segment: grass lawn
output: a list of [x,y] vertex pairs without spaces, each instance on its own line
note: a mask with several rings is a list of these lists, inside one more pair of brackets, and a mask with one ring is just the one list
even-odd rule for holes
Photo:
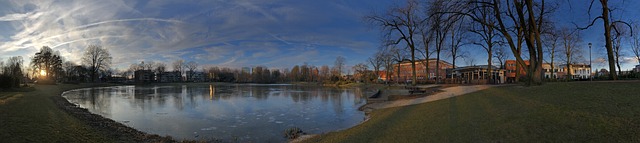
[[52,96],[59,96],[65,90],[81,87],[83,85],[36,85],[36,90],[27,92],[0,92],[0,142],[113,142],[115,141],[101,134],[87,125],[83,122],[71,116],[59,108],[52,100]]
[[343,131],[327,133],[308,139],[303,142],[405,142],[640,142],[640,82],[592,82],[550,83],[540,86],[529,87],[513,86],[497,87],[461,96],[423,104],[377,110],[371,113],[371,119],[365,123]]

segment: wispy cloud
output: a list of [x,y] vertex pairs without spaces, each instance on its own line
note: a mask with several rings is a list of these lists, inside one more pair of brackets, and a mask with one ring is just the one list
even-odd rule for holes
[[32,55],[39,47],[48,46],[60,51],[67,60],[79,62],[83,50],[89,44],[97,44],[108,48],[112,53],[116,67],[125,68],[130,64],[145,60],[171,63],[175,59],[195,60],[204,65],[246,66],[260,65],[284,67],[306,61],[316,61],[320,63],[331,63],[334,59],[324,59],[337,51],[354,53],[346,58],[355,60],[362,60],[372,52],[367,49],[377,42],[377,32],[371,30],[361,23],[358,12],[371,6],[375,3],[363,0],[359,1],[365,8],[349,3],[336,3],[329,1],[312,1],[304,2],[292,0],[261,1],[257,0],[217,1],[204,1],[192,2],[159,0],[155,1],[136,1],[116,0],[94,1],[60,1],[17,0],[6,2],[11,9],[0,10],[0,28],[6,27],[10,30],[0,33],[0,58],[18,55],[26,57]]

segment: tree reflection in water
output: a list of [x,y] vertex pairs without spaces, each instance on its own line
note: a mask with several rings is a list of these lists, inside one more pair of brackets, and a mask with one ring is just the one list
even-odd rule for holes
[[[146,132],[164,135],[170,135],[177,138],[195,139],[193,134],[197,134],[201,138],[211,137],[232,140],[238,137],[241,142],[281,142],[285,141],[280,134],[285,128],[298,127],[309,133],[319,133],[347,128],[360,123],[364,118],[364,113],[358,111],[358,107],[365,103],[365,96],[376,92],[355,88],[335,88],[287,85],[222,84],[192,84],[190,85],[166,86],[124,86],[104,88],[81,89],[76,92],[69,92],[63,96],[73,103],[79,103],[80,107],[88,108],[91,112],[111,118],[117,121],[130,121],[127,125]],[[81,96],[86,98],[77,98]]]

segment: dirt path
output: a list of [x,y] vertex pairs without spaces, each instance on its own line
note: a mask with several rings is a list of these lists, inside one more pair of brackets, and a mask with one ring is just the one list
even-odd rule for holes
[[435,94],[424,97],[412,99],[400,100],[383,102],[379,103],[375,103],[366,105],[363,109],[368,110],[377,109],[381,109],[395,107],[411,105],[429,102],[448,98],[458,96],[477,91],[486,89],[492,87],[499,86],[501,85],[473,85],[471,86],[460,86],[450,87],[442,89],[443,91]]

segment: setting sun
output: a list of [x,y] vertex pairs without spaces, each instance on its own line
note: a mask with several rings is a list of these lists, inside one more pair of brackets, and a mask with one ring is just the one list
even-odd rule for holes
[[45,70],[40,70],[40,75],[42,76],[46,76],[46,74],[47,74]]

